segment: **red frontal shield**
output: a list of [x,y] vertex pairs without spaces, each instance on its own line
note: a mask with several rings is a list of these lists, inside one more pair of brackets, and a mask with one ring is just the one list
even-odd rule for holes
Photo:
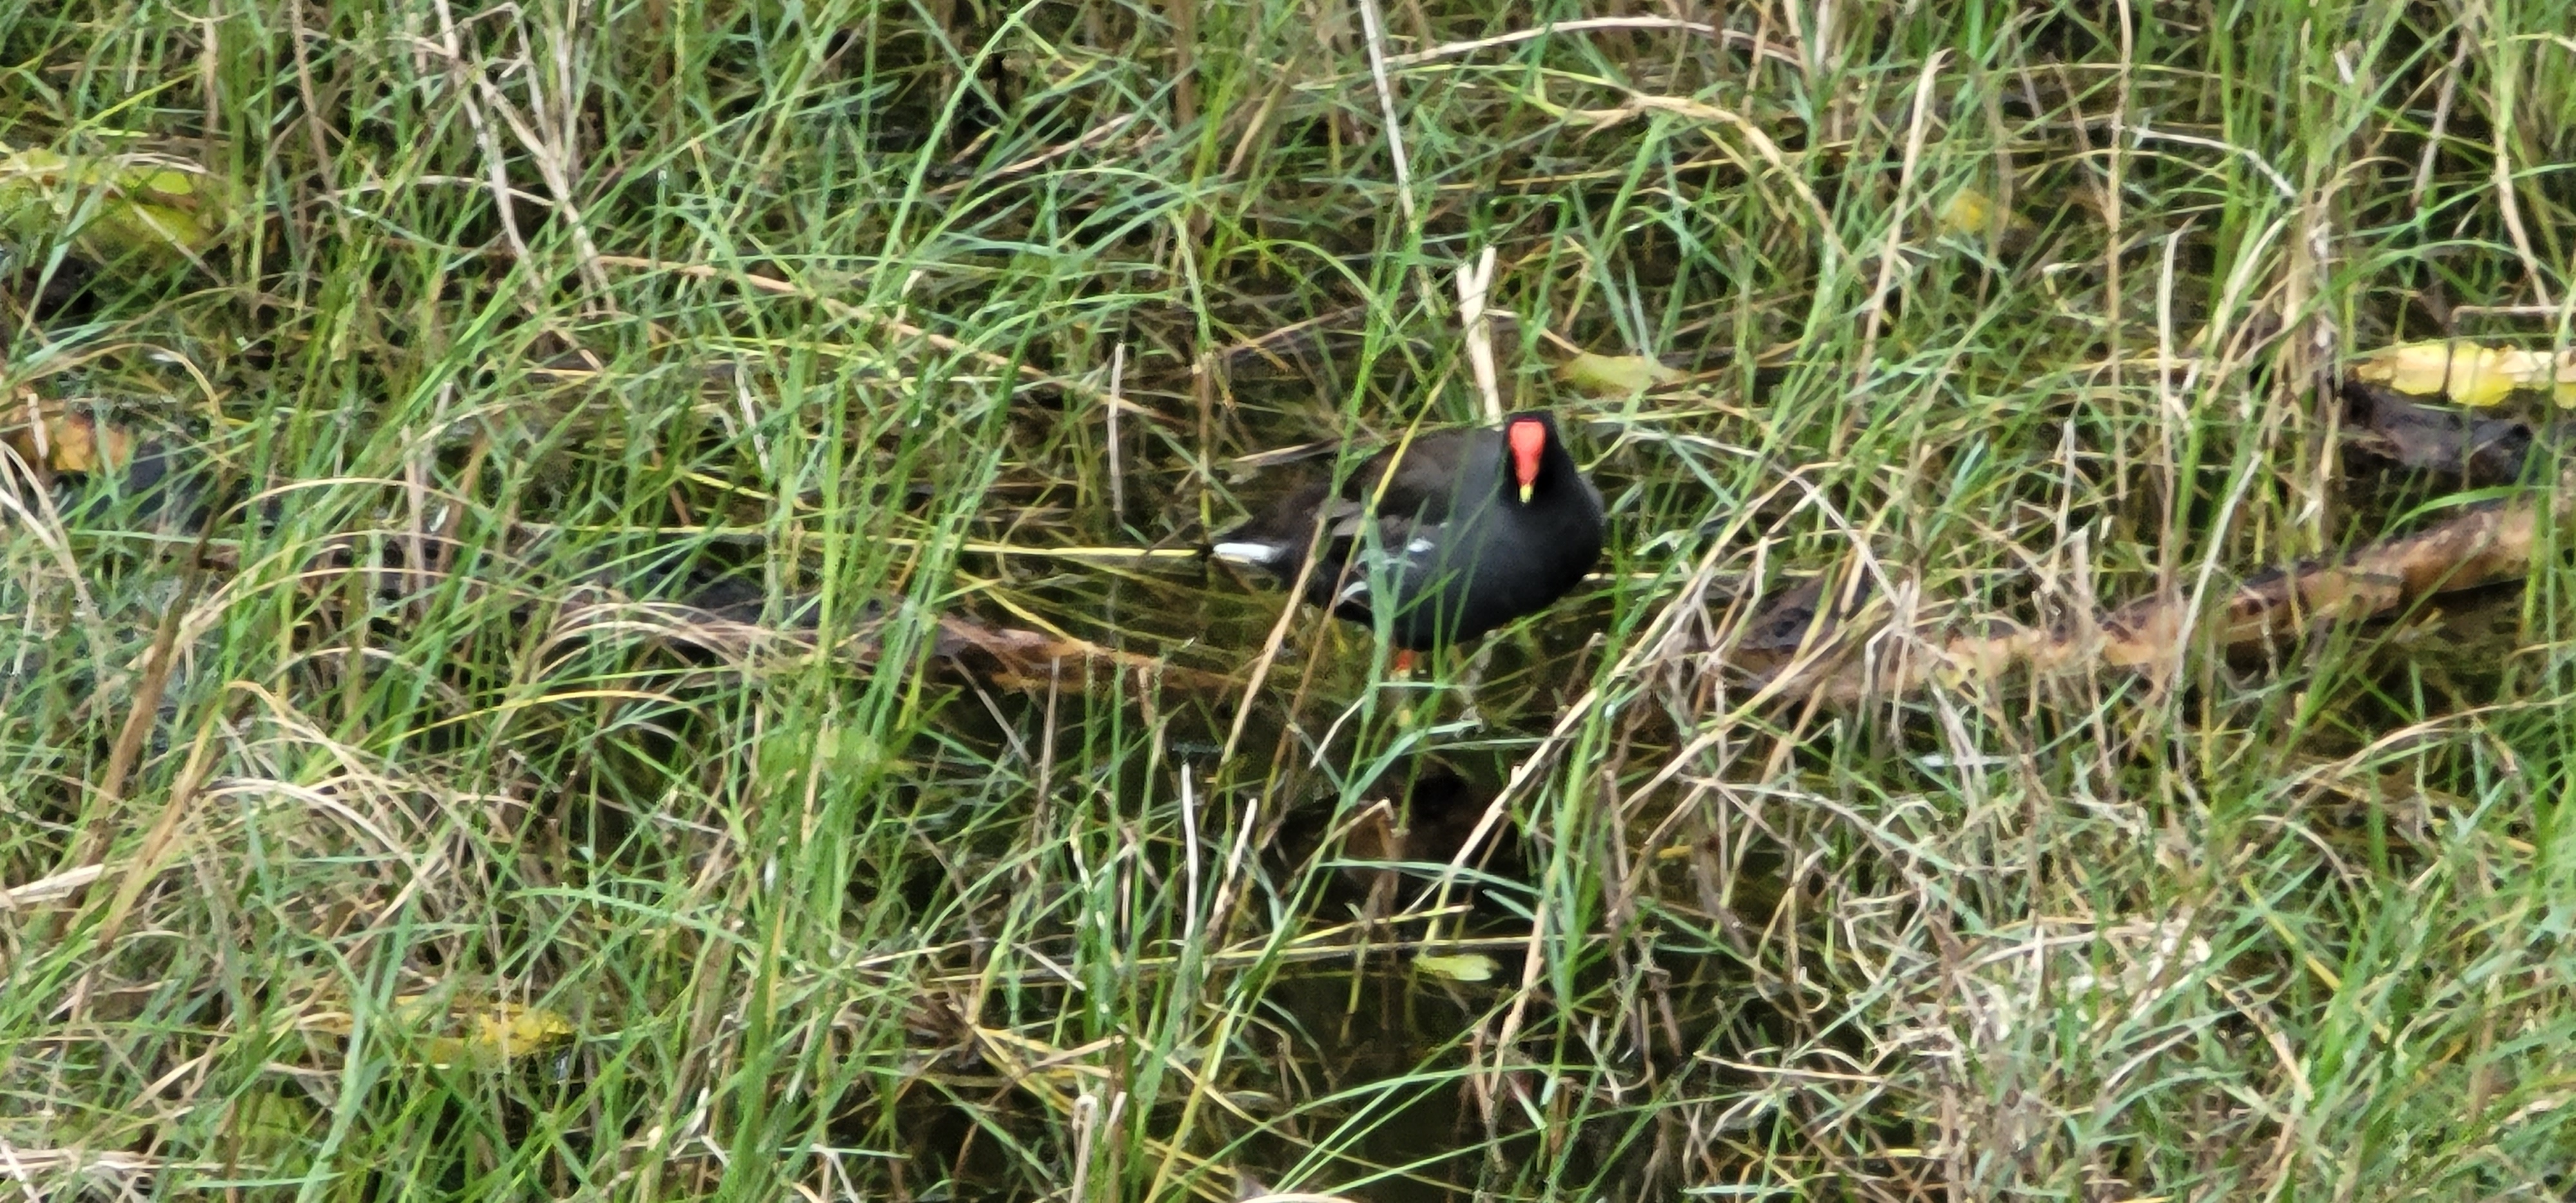
[[1514,478],[1521,500],[1525,503],[1531,500],[1539,472],[1539,463],[1546,440],[1545,425],[1536,419],[1519,419],[1510,423],[1507,430],[1507,438],[1512,458]]

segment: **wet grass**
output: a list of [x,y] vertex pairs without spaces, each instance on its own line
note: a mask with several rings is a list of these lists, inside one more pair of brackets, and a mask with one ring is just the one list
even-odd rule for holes
[[[203,206],[234,217],[189,258],[83,226],[129,202],[94,183],[8,215],[7,404],[67,403],[167,454],[178,501],[125,470],[0,484],[0,1175],[43,1197],[1120,1198],[2555,1198],[2567,1188],[2575,892],[2559,810],[2576,779],[2564,566],[2472,604],[2156,679],[1970,680],[1849,710],[1756,695],[1725,667],[1762,588],[1854,562],[1915,622],[2038,621],[2289,562],[2422,522],[2440,486],[2345,479],[2330,377],[2353,351],[2445,331],[2563,346],[2575,291],[2576,15],[2567,5],[2104,8],[2026,4],[1728,7],[1714,31],[1645,16],[1559,31],[1454,5],[1028,6],[45,3],[0,4],[0,140],[95,161],[141,154],[204,167]],[[1454,278],[1491,249],[1502,402],[1556,407],[1612,504],[1613,549],[1594,587],[1423,676],[1392,681],[1371,642],[1184,558],[1067,553],[1187,547],[1290,479],[1237,461],[1271,446],[1481,419]],[[942,639],[942,619],[1085,641],[1142,658],[1032,674]],[[1692,379],[1640,395],[1579,396],[1550,374],[1570,349],[1661,358]],[[660,602],[717,597],[781,641],[716,649]]]

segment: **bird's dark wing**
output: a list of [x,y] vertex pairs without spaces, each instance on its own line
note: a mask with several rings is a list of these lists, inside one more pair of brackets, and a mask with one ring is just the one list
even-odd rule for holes
[[1459,491],[1460,475],[1477,452],[1477,439],[1496,439],[1494,432],[1479,430],[1450,430],[1420,435],[1408,443],[1399,443],[1374,454],[1346,481],[1342,496],[1362,503],[1378,494],[1375,508],[1378,514],[1416,519],[1428,525],[1447,520],[1453,498]]

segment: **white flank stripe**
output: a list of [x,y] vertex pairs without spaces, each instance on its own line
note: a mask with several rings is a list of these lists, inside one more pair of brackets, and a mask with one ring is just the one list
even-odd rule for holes
[[1285,551],[1280,545],[1254,542],[1220,542],[1213,545],[1211,551],[1215,558],[1249,566],[1269,566],[1281,558]]

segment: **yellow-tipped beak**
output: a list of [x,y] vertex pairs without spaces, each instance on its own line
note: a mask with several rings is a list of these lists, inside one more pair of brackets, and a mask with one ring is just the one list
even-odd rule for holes
[[1534,492],[1534,482],[1532,483],[1524,483],[1519,486],[1519,496],[1521,503],[1526,504],[1531,502]]

